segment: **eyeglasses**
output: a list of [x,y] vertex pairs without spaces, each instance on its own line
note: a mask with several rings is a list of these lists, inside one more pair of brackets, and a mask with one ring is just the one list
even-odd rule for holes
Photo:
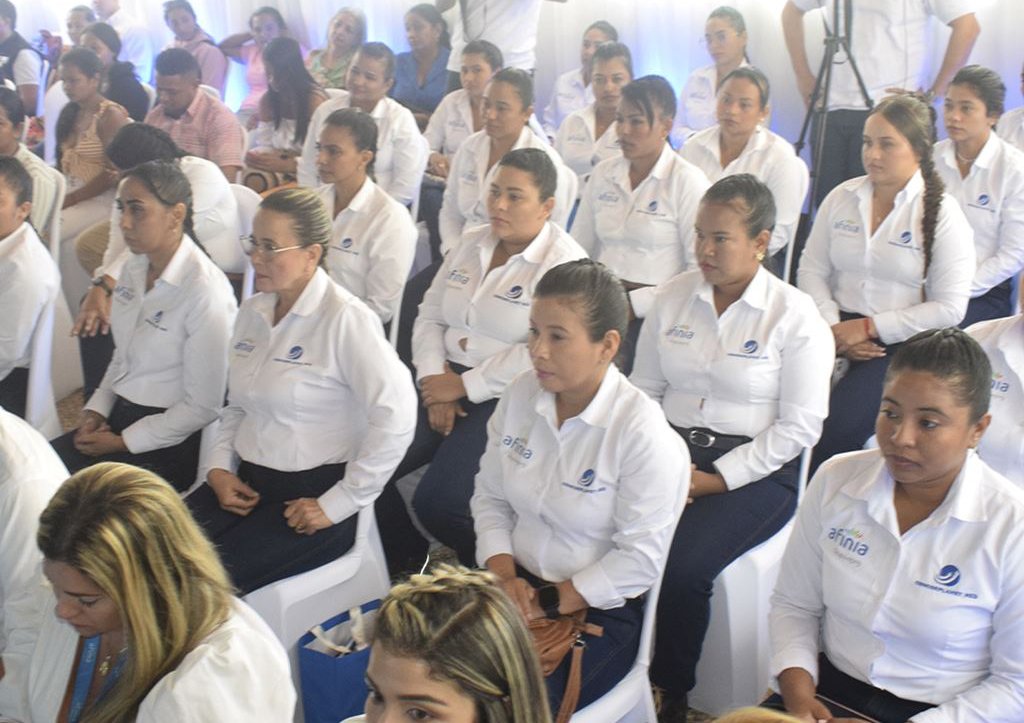
[[254,257],[258,256],[265,259],[273,258],[277,254],[290,250],[305,248],[302,244],[284,247],[277,247],[271,242],[257,242],[252,235],[239,237],[239,240],[243,253],[250,257]]

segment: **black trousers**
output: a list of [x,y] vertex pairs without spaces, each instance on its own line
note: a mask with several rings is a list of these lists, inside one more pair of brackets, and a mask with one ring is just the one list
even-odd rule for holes
[[[846,180],[865,175],[862,158],[863,130],[869,111],[841,109],[829,111],[826,120],[825,137],[820,165],[815,162],[820,170],[814,202],[815,210],[831,190]],[[821,126],[815,121],[812,130],[812,138],[816,140]]]
[[[876,719],[882,723],[904,723],[915,714],[937,707],[931,704],[899,698],[891,693],[849,676],[835,668],[823,653],[819,657],[819,682],[817,688],[818,695],[834,701],[838,706],[831,705],[825,701],[833,714],[839,717],[849,717],[852,711]],[[781,696],[776,693],[762,703],[762,707],[778,710],[785,710]],[[840,706],[850,709],[844,711]]]
[[24,419],[26,413],[29,370],[25,367],[13,368],[10,373],[0,381],[0,407],[9,412]]
[[[197,431],[181,442],[172,446],[140,453],[122,452],[91,457],[79,452],[74,445],[75,429],[51,441],[53,447],[71,474],[99,462],[118,462],[130,464],[149,470],[161,476],[180,492],[189,488],[196,479],[202,430]],[[115,434],[121,434],[123,430],[142,418],[167,411],[162,408],[139,405],[118,396],[106,422]]]
[[318,497],[344,476],[346,464],[329,464],[305,471],[284,472],[242,461],[237,476],[260,494],[260,503],[245,517],[222,509],[212,488],[206,483],[186,498],[186,502],[196,520],[203,528],[217,548],[224,566],[242,595],[271,583],[327,564],[351,549],[355,540],[357,514],[312,535],[300,534],[288,526],[284,515],[285,503],[292,499]]
[[983,321],[1011,316],[1014,312],[1011,302],[1012,296],[1012,280],[1007,279],[980,296],[970,299],[964,320],[959,324],[960,328],[965,329],[973,324]]

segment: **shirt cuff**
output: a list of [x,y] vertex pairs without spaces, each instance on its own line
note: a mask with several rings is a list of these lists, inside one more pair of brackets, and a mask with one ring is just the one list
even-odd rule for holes
[[654,294],[656,287],[652,286],[648,286],[635,289],[628,294],[634,315],[638,318],[642,319],[647,316],[654,302]]
[[489,400],[495,396],[484,378],[483,372],[479,368],[476,368],[465,371],[461,376],[462,381],[465,388],[468,400],[474,403],[478,403]]
[[102,265],[94,271],[94,278],[102,276],[110,276],[115,279],[119,279],[124,266],[127,261],[130,257],[131,253],[126,247],[120,254],[107,265]]
[[486,560],[496,555],[503,554],[513,555],[511,534],[506,530],[500,529],[494,529],[478,534],[476,541],[476,556],[477,562],[481,567],[485,566]]
[[782,650],[772,657],[770,667],[773,679],[778,690],[778,676],[785,670],[791,668],[800,668],[806,670],[812,677],[813,681],[817,686],[819,670],[817,652],[796,648]]
[[165,446],[162,441],[157,438],[146,427],[151,425],[144,424],[145,418],[143,418],[130,425],[121,432],[122,439],[129,452],[133,454],[138,454],[161,448]]
[[735,451],[747,445],[742,445],[718,458],[713,464],[718,473],[722,476],[729,491],[743,487],[753,481],[750,477],[750,473],[740,454]]
[[898,325],[898,320],[895,314],[891,312],[883,312],[870,317],[878,334],[878,339],[886,344],[894,343],[900,341],[897,327]]
[[324,513],[333,524],[337,524],[359,511],[359,507],[346,489],[342,485],[344,481],[340,481],[316,499]]
[[622,606],[626,602],[613,583],[607,576],[599,561],[573,575],[571,579],[574,586],[590,607],[601,609],[613,609]]
[[116,400],[116,394],[110,389],[98,388],[93,394],[85,406],[85,409],[97,412],[105,418],[108,417]]

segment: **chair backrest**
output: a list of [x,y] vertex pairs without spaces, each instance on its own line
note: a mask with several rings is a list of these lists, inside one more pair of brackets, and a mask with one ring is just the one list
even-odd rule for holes
[[157,93],[155,88],[147,82],[140,82],[147,95],[149,101],[148,106],[148,110],[151,110],[156,105],[157,99]]
[[203,92],[217,100],[222,100],[222,96],[220,91],[216,88],[212,86],[205,84],[200,84],[199,89]]
[[46,302],[33,332],[26,401],[26,420],[47,439],[52,439],[60,435],[62,430],[56,406],[52,376],[52,364],[55,306],[60,291],[58,286],[57,292]]
[[[785,261],[782,278],[785,282],[789,283],[793,264],[793,258],[797,233],[799,228],[799,220],[794,226],[792,233],[788,241],[785,252]],[[805,162],[800,158],[796,156],[795,161],[801,171],[800,176],[801,190],[800,197],[806,199],[810,184],[810,177],[808,168]]]
[[[258,193],[247,187],[239,184],[230,184],[238,205],[238,211],[240,222],[240,233],[243,238],[249,236],[252,232],[252,223],[261,199]],[[248,258],[243,255],[241,245],[239,245],[239,253],[242,257],[241,267],[243,274],[242,292],[241,296],[243,301],[254,294],[254,275],[252,265]]]
[[48,243],[48,247],[53,258],[59,263],[62,209],[66,193],[67,184],[65,176],[55,168],[48,168],[56,187],[56,191],[50,217],[41,231]]

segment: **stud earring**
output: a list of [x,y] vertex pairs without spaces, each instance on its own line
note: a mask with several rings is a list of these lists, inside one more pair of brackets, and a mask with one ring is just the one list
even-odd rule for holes
[[759,251],[756,256],[756,258],[758,262],[762,262],[765,258],[765,254],[763,251]]

